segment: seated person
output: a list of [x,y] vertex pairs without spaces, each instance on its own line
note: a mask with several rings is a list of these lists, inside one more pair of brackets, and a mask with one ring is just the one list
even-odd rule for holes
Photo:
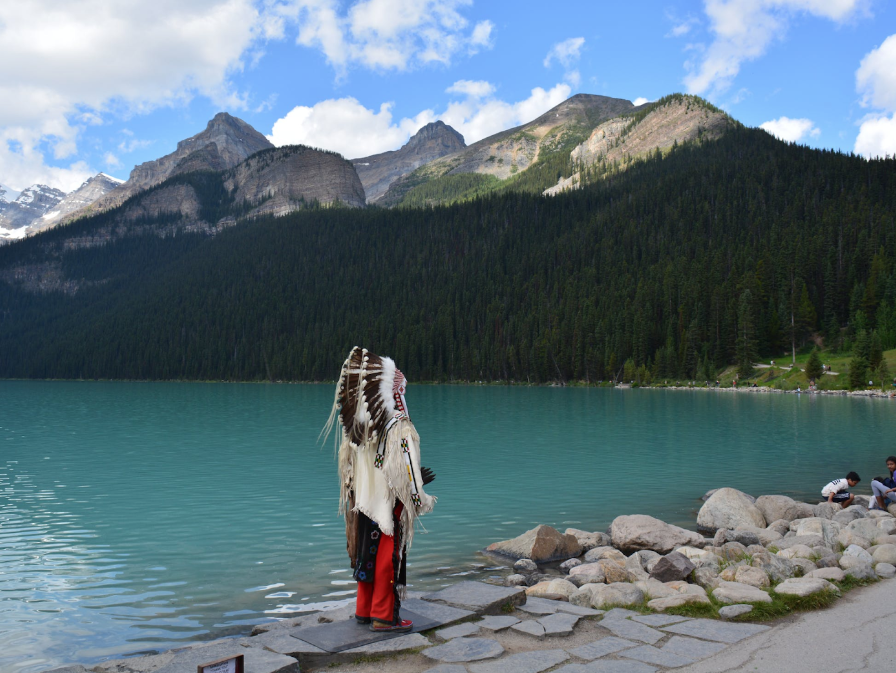
[[846,489],[856,486],[861,481],[859,476],[856,472],[852,471],[847,474],[846,478],[836,479],[827,484],[821,491],[822,496],[829,502],[836,502],[840,504],[843,509],[853,504],[855,496]]
[[896,474],[896,456],[891,456],[886,459],[886,464],[890,474],[890,477],[876,477],[871,481],[872,492],[872,496],[870,504],[870,509],[879,509],[886,510],[888,505],[892,503],[896,503]]

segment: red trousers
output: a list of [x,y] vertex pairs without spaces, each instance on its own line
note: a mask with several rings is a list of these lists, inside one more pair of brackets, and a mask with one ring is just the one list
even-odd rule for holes
[[374,577],[374,582],[358,582],[357,600],[355,614],[360,617],[370,617],[377,620],[392,623],[394,616],[394,582],[395,574],[393,560],[394,545],[395,541],[393,536],[380,535]]

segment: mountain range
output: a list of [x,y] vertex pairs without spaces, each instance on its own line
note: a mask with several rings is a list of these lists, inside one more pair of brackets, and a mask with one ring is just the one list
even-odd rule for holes
[[[406,207],[452,203],[501,190],[538,191],[551,195],[579,186],[584,168],[593,165],[624,165],[655,150],[667,151],[672,145],[716,138],[735,122],[699,98],[678,95],[640,106],[623,99],[579,93],[525,125],[504,131],[467,146],[461,133],[440,121],[425,125],[400,149],[346,161],[331,153],[307,147],[274,148],[268,139],[245,122],[222,111],[208,122],[206,129],[178,143],[175,152],[136,166],[125,183],[101,173],[68,195],[44,185],[31,186],[10,202],[0,197],[0,242],[22,238],[51,228],[126,206],[119,219],[125,223],[136,221],[139,213],[177,213],[186,229],[213,232],[240,219],[272,213],[280,216],[313,203],[322,205]],[[235,191],[225,199],[233,207],[220,206],[216,222],[199,219],[195,194],[181,184],[155,192],[167,180],[194,173],[217,174],[227,190]]]

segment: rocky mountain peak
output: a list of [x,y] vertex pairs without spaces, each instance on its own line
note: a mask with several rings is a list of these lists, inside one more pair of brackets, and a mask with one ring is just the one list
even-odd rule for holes
[[367,196],[368,203],[374,203],[381,198],[392,183],[421,166],[434,160],[466,148],[463,136],[450,126],[440,120],[423,126],[401,149],[352,160]]
[[424,126],[415,133],[409,140],[403,148],[414,149],[425,145],[434,141],[440,142],[443,146],[452,148],[452,151],[466,147],[463,135],[440,120],[437,120]]

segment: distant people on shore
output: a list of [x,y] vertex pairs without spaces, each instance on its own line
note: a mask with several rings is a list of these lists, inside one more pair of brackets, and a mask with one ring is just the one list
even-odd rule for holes
[[873,493],[870,504],[870,509],[879,509],[886,510],[889,504],[896,503],[896,456],[889,456],[886,460],[886,465],[889,472],[889,477],[874,477],[871,483]]
[[852,471],[847,474],[845,478],[835,479],[824,486],[821,492],[822,497],[829,503],[839,503],[843,509],[853,504],[855,496],[848,491],[848,488],[854,488],[861,480],[859,476],[856,472]]

